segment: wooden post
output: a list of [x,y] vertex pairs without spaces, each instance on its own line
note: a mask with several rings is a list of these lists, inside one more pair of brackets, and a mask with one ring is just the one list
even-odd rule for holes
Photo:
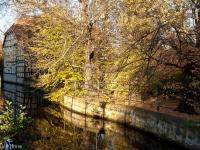
[[75,80],[75,84],[74,87],[75,85],[74,90],[74,95],[76,98],[76,78]]
[[159,108],[160,102],[159,98],[160,96],[160,86],[158,84],[157,89],[157,103],[156,112],[160,113],[159,112]]
[[98,101],[99,99],[99,89],[100,91],[99,79],[98,81]]
[[130,90],[131,90],[130,86],[130,82],[128,82],[129,84],[129,91],[128,94],[129,92],[128,98],[129,100],[128,105],[130,106],[131,95],[131,91]]

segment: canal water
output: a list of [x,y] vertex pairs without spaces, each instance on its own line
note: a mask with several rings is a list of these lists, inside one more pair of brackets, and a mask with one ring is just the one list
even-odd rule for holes
[[185,148],[151,135],[137,130],[132,128],[129,128],[121,124],[115,124],[117,123],[92,118],[82,115],[74,113],[58,105],[43,99],[43,94],[39,92],[33,90],[29,90],[26,88],[18,85],[3,83],[3,90],[2,94],[8,99],[12,100],[15,111],[17,114],[17,106],[21,104],[26,106],[25,112],[34,119],[33,123],[29,126],[29,134],[36,137],[31,143],[33,148],[37,150],[179,150],[179,149],[183,150],[187,148]]

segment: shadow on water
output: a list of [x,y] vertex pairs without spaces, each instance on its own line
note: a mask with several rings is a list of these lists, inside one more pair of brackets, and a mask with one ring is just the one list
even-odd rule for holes
[[59,149],[96,150],[157,150],[175,150],[179,149],[184,150],[185,148],[181,147],[158,138],[157,137],[142,133],[134,129],[128,128],[122,125],[107,121],[105,121],[88,117],[74,113],[63,108],[56,104],[49,104],[42,108],[38,116],[36,116],[34,124],[31,126],[32,134],[37,134],[38,138],[37,140],[33,142],[34,146],[43,149]]
[[[37,150],[74,150],[148,150],[175,150],[179,149],[183,150],[186,148],[179,147],[173,143],[171,143],[145,133],[142,133],[134,129],[129,128],[122,125],[111,122],[98,119],[91,118],[86,116],[74,113],[48,101],[41,103],[42,97],[38,98],[36,93],[35,97],[31,99],[35,102],[28,101],[30,102],[30,104],[24,102],[27,102],[26,98],[29,99],[28,96],[24,96],[24,100],[20,99],[26,106],[30,106],[26,110],[31,111],[30,115],[34,118],[34,122],[29,126],[30,134],[35,135],[36,139],[32,143],[33,147]],[[5,93],[9,93],[9,89],[12,89],[11,92],[15,97],[12,98],[13,102],[17,105],[19,100],[18,101],[17,96],[19,97],[18,91],[22,92],[23,87],[14,87],[10,88],[8,84]],[[16,93],[15,94],[13,89],[16,89]],[[25,94],[30,96],[32,94]]]

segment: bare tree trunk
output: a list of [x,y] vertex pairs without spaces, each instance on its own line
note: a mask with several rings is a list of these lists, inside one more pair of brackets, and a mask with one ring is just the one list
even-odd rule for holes
[[[181,100],[180,101],[178,107],[174,110],[176,111],[189,113],[187,114],[197,114],[197,113],[194,108],[194,100],[196,95],[193,93],[195,93],[195,89],[191,89],[190,83],[191,84],[195,78],[198,78],[196,74],[192,72],[198,67],[197,62],[194,60],[188,60],[191,62],[189,62],[185,65],[183,69],[184,77],[184,82],[183,80],[184,88],[183,95]],[[200,0],[197,0],[199,1],[195,4],[194,4],[196,8],[194,9],[193,10],[193,14],[195,22],[196,43],[196,47],[199,48],[200,48],[200,26],[199,21],[200,13],[199,8],[200,10]],[[188,55],[191,55],[189,52]],[[197,12],[197,16],[196,14]]]
[[200,6],[200,0],[198,0],[198,3],[196,5],[197,15],[195,14],[193,14],[197,17],[193,19],[195,19],[196,33],[196,47],[198,47],[199,49],[200,45],[200,23],[199,25],[200,17],[199,19],[200,15],[200,9],[199,11],[200,7],[199,4]]
[[92,65],[89,58],[90,58],[91,48],[90,44],[89,46],[89,41],[88,44],[86,47],[85,52],[86,56],[85,67],[85,94],[87,95],[91,93],[93,89],[92,76]]
[[194,69],[194,66],[192,66],[196,64],[191,63],[187,63],[183,69],[184,75],[184,82],[183,80],[184,88],[183,95],[181,100],[180,101],[178,107],[174,110],[176,111],[189,113],[187,114],[197,114],[194,108],[194,97],[195,97],[193,93],[193,89],[190,88],[190,85],[192,81],[195,76],[196,75],[192,74],[192,70]]
[[86,29],[85,32],[86,38],[85,53],[85,57],[86,55],[85,60],[85,94],[87,95],[91,95],[89,94],[93,91],[92,74],[92,65],[90,59],[90,55],[92,52],[92,45],[91,34],[93,27],[93,25],[90,19],[88,9],[88,2],[89,4],[88,0],[84,0],[80,1],[82,2],[82,9],[83,17],[83,21],[85,24]]

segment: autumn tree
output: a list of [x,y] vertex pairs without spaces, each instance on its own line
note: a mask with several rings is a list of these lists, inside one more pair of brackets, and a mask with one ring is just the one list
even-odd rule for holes
[[73,95],[74,84],[79,84],[83,79],[84,83],[84,87],[80,84],[81,89],[80,94],[84,91],[85,95],[97,95],[97,88],[94,81],[99,80],[103,80],[106,68],[104,63],[111,60],[109,60],[113,47],[112,42],[114,39],[116,32],[114,32],[117,14],[113,13],[117,10],[118,1],[115,0],[111,1],[93,1],[83,0],[78,2],[74,1],[53,1],[49,0],[45,1],[36,1],[32,0],[18,1],[13,0],[8,2],[15,6],[15,10],[20,13],[30,14],[38,17],[39,19],[37,25],[32,26],[32,33],[30,42],[24,42],[20,45],[26,45],[33,53],[38,61],[36,67],[40,69],[39,80],[39,86],[43,87],[50,92],[57,92],[56,97],[49,96],[52,98],[57,100],[65,93],[70,93]]
[[[159,0],[153,3],[151,1],[145,2],[139,0],[137,1],[124,1],[123,5],[126,7],[124,15],[121,21],[124,37],[128,37],[123,41],[127,46],[126,52],[132,56],[137,52],[141,58],[138,62],[134,61],[129,65],[137,66],[137,64],[143,64],[138,66],[139,68],[131,77],[138,82],[139,87],[147,87],[147,90],[153,91],[155,93],[157,85],[173,89],[181,94],[181,98],[180,104],[177,110],[195,114],[194,107],[191,107],[195,99],[192,93],[196,93],[199,86],[198,75],[199,66],[198,61],[199,57],[198,40],[198,21],[196,21],[196,25],[192,24],[192,23],[197,15],[198,5],[194,6],[194,2],[178,1],[170,1]],[[143,91],[146,88],[142,88]]]
[[[34,32],[32,38],[31,36],[32,44],[28,43],[27,46],[30,50],[30,53],[34,53],[37,57],[36,68],[38,68],[38,72],[35,77],[38,81],[37,87],[42,87],[49,92],[53,92],[55,94],[50,94],[49,97],[50,99],[59,100],[61,95],[67,94],[74,95],[75,81],[79,86],[79,82],[83,81],[84,77],[83,68],[85,56],[84,55],[84,50],[83,46],[77,45],[78,41],[81,37],[80,32],[75,26],[76,26],[73,22],[66,24],[61,20],[54,17],[50,16],[50,14],[46,14],[39,18],[37,27],[34,29],[39,32]],[[83,93],[83,88],[77,86],[76,89],[77,94]]]
[[[147,93],[155,96],[157,87],[159,86],[167,90],[175,91],[181,100],[177,110],[185,111],[195,113],[194,108],[190,107],[198,96],[199,76],[199,1],[171,0],[172,1],[161,0],[149,1],[139,0],[113,0],[97,1],[93,0],[65,1],[58,1],[46,0],[42,1],[34,0],[6,0],[18,12],[38,16],[39,20],[37,26],[32,26],[33,30],[30,42],[26,45],[36,57],[38,61],[36,68],[40,68],[39,81],[38,86],[42,86],[49,91],[54,92],[56,96],[51,95],[51,97],[57,100],[65,93],[71,93],[73,96],[73,89],[77,90],[82,94],[93,96],[97,94],[98,87],[95,85],[95,81],[101,81],[103,89],[108,89],[115,93],[118,89],[126,91],[123,95],[130,94],[130,91],[136,90],[143,95]],[[78,83],[84,81],[84,86]],[[76,89],[77,84],[81,88]],[[123,96],[119,91],[120,96]]]
[[163,14],[158,12],[164,7],[168,8],[165,3],[161,8],[159,2],[161,1],[156,1],[156,3],[149,1],[148,2],[140,0],[136,1],[122,1],[122,11],[118,25],[119,25],[121,32],[121,38],[120,42],[122,50],[122,57],[118,61],[118,70],[120,71],[119,75],[126,77],[130,84],[135,86],[131,88],[136,88],[143,96],[146,92],[154,90],[156,86],[159,82],[158,79],[161,73],[156,72],[157,64],[155,61],[151,61],[151,56],[158,55],[156,52],[158,49],[155,49],[156,45],[159,49],[160,47],[161,43],[159,43],[158,38],[162,33],[161,29],[167,22],[165,21],[169,18],[164,19]]

